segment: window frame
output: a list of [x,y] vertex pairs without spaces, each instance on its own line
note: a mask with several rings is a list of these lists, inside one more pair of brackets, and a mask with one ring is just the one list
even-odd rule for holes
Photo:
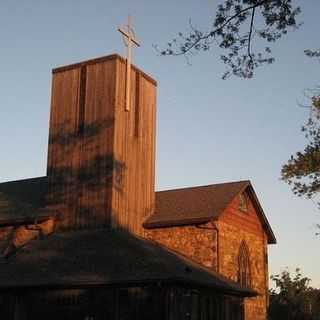
[[240,245],[239,249],[238,258],[238,282],[242,287],[249,288],[252,286],[251,267],[249,250],[248,246],[244,240],[243,240]]

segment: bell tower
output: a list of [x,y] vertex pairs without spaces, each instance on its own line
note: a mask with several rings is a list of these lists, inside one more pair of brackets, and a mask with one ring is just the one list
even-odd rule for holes
[[124,59],[116,54],[100,58],[58,68],[53,71],[47,174],[49,179],[48,206],[56,209],[59,214],[58,229],[74,229],[108,227],[121,228],[139,235],[143,234],[142,222],[153,211],[155,198],[155,134],[156,112],[156,81],[134,66],[130,64],[130,106],[127,105],[126,81],[128,65]]

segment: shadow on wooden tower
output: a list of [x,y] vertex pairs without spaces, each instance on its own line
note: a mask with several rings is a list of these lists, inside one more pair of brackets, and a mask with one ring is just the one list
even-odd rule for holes
[[126,82],[126,60],[117,55],[105,57],[55,69],[53,69],[53,76],[47,175],[49,179],[49,206],[60,213],[58,229],[73,229],[105,227],[118,227],[139,235],[143,233],[142,223],[153,210],[155,199],[155,145],[156,83],[153,79],[135,67],[131,66],[131,89],[130,110],[126,110],[125,88]]

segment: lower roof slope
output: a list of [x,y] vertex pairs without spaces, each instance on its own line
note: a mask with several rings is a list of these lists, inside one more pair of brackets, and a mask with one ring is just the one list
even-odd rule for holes
[[24,223],[30,221],[48,216],[47,212],[40,209],[46,206],[45,205],[47,190],[47,177],[41,177],[29,179],[0,183],[0,226]]
[[148,228],[157,227],[162,227],[174,225],[180,225],[192,223],[200,223],[207,222],[214,218],[217,218],[234,198],[238,194],[248,186],[249,181],[240,181],[238,182],[234,182],[208,185],[204,186],[191,187],[178,189],[162,191],[156,193],[156,206],[154,214],[152,215],[145,221],[144,226]]
[[240,181],[185,188],[156,192],[156,197],[155,212],[149,217],[145,221],[143,225],[146,228],[153,228],[170,227],[184,225],[191,225],[205,223],[217,219],[222,215],[224,211],[234,198],[245,190],[248,191],[254,206],[256,207],[259,218],[266,233],[268,238],[268,243],[272,244],[276,243],[276,239],[252,186],[250,181]]
[[[156,192],[155,212],[142,224],[146,228],[153,228],[166,227],[204,223],[218,218],[223,212],[234,197],[248,188],[259,214],[263,226],[268,236],[268,243],[276,243],[276,239],[252,186],[250,181],[239,181],[186,188]],[[55,213],[51,210],[44,210],[46,203],[46,198],[48,187],[48,177],[44,177],[34,178],[3,183],[0,183],[0,226],[19,224],[31,223],[35,221],[41,222]]]
[[32,241],[5,262],[0,263],[0,289],[27,287],[67,287],[87,285],[130,285],[157,282],[163,282],[187,284],[198,287],[210,287],[225,293],[241,296],[252,296],[257,295],[253,290],[242,288],[236,283],[219,274],[212,271],[151,241],[136,237],[127,233],[106,229],[86,231],[74,231],[62,233],[57,233],[45,239]]

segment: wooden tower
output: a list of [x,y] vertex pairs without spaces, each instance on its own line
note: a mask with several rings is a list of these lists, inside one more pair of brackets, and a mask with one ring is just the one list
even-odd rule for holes
[[53,74],[47,174],[49,179],[48,206],[58,211],[58,229],[70,229],[106,227],[121,228],[134,233],[142,235],[142,222],[153,210],[155,198],[155,133],[156,111],[156,81],[135,67],[131,65],[130,80],[131,99],[129,112],[126,107],[126,60],[117,55],[113,55],[54,69]]

